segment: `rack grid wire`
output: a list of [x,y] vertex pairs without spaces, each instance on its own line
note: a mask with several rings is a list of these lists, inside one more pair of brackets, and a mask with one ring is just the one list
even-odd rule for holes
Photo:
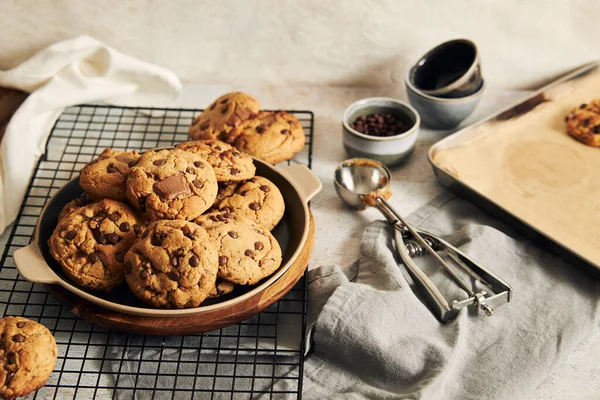
[[[55,336],[58,347],[58,359],[55,369],[46,385],[28,398],[37,399],[238,399],[260,398],[291,399],[301,398],[307,302],[307,289],[305,277],[284,297],[261,313],[239,324],[207,333],[187,336],[157,337],[121,333],[92,324],[74,315],[49,294],[45,285],[26,281],[19,276],[13,257],[14,251],[30,243],[36,223],[42,209],[48,200],[106,147],[121,150],[143,150],[169,146],[188,140],[188,126],[201,109],[184,109],[120,107],[101,105],[80,105],[66,109],[55,123],[46,144],[45,154],[40,158],[29,185],[17,219],[13,226],[0,261],[0,311],[2,315],[20,315],[43,323]],[[286,164],[301,163],[311,167],[314,117],[311,111],[292,111],[303,125],[306,135],[306,147]]]

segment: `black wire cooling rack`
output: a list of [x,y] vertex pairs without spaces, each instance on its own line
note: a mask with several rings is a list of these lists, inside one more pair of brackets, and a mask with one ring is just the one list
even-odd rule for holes
[[[13,256],[15,250],[29,244],[39,214],[49,198],[78,173],[81,168],[107,147],[122,150],[143,150],[171,145],[188,140],[188,126],[200,109],[133,108],[96,105],[81,105],[66,109],[54,125],[46,145],[46,151],[39,161],[30,183],[17,220],[13,226],[0,262],[0,311],[2,315],[19,315],[38,321],[48,327],[55,337],[58,345],[58,361],[51,377],[44,387],[27,398],[44,399],[195,399],[301,398],[307,299],[306,278],[302,279],[286,296],[263,312],[237,325],[202,334],[176,337],[154,337],[120,333],[97,326],[77,317],[59,303],[42,284],[33,284],[20,278],[15,267]],[[292,111],[301,122],[307,135],[305,148],[288,163],[302,163],[311,167],[314,117],[310,111]]]

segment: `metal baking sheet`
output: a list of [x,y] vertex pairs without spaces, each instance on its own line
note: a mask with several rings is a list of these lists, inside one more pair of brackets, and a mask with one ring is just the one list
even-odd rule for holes
[[565,118],[571,110],[594,99],[600,99],[600,63],[596,62],[584,66],[551,83],[517,104],[487,119],[459,131],[435,143],[429,151],[429,159],[439,182],[497,216],[572,263],[583,268],[594,276],[600,278],[600,180],[596,175],[600,170],[600,149],[584,145],[567,135]]

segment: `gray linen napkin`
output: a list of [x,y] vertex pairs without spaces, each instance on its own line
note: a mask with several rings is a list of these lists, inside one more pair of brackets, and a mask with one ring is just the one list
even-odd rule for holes
[[[368,226],[363,236],[357,274],[353,283],[337,266],[326,266],[311,271],[309,277],[310,318],[314,318],[314,352],[305,360],[304,399],[349,398],[455,399],[522,399],[537,386],[558,362],[597,327],[600,319],[600,283],[555,256],[544,251],[470,204],[446,193],[409,217],[412,224],[445,238],[507,281],[514,290],[513,301],[499,308],[493,317],[479,316],[464,309],[455,320],[446,324],[439,323],[412,291],[410,279],[394,256],[394,246],[387,223],[379,221]],[[462,291],[449,281],[438,267],[419,258],[419,265],[425,265],[428,274],[450,299],[460,297]]]

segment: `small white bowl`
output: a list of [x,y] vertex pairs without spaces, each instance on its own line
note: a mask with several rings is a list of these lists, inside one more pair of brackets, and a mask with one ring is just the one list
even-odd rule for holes
[[[359,158],[370,158],[381,162],[388,166],[392,166],[400,163],[406,159],[414,150],[420,126],[420,117],[418,113],[411,105],[392,98],[374,97],[356,101],[346,108],[342,118],[343,136],[343,143],[347,153],[352,157]],[[349,125],[359,117],[375,114],[389,113],[408,122],[410,129],[398,135],[383,137],[368,135],[358,132]]]

